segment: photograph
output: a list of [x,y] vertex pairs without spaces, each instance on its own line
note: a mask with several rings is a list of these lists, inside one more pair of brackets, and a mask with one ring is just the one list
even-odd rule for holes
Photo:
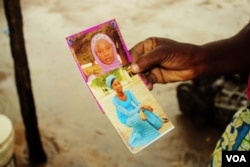
[[93,27],[70,36],[66,38],[67,42],[72,53],[86,82],[90,82],[91,80],[122,66],[129,64],[132,61],[129,58],[127,49],[121,38],[118,26],[115,20],[111,20],[101,24]]
[[136,153],[144,148],[174,128],[173,124],[168,118],[144,83],[140,76],[131,72],[131,57],[124,42],[118,26],[115,20],[111,20],[98,25],[70,36],[66,38],[69,47],[76,63],[83,78],[101,111],[106,115],[122,139],[125,144],[132,153]]
[[37,166],[42,167],[193,167],[250,166],[250,0],[143,0],[110,1],[95,0],[91,1],[43,0],[2,0],[0,4],[0,56],[0,116],[7,117],[7,122],[0,120],[0,167],[16,166],[21,167]]
[[127,71],[127,67],[121,67],[100,77],[95,79],[90,83],[89,87],[103,111],[107,116],[121,137],[123,141],[132,153],[136,153],[138,152],[174,128],[173,125],[159,105],[151,93],[144,84],[141,79],[138,75],[129,75],[129,72]]

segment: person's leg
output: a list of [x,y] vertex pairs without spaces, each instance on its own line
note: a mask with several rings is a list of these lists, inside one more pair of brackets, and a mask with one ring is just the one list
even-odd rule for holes
[[155,113],[148,110],[144,110],[144,112],[147,118],[147,122],[156,129],[158,130],[159,129],[162,127],[163,122],[160,117],[155,114]]
[[146,121],[144,121],[140,118],[139,114],[135,114],[134,116],[128,118],[126,124],[133,129],[130,135],[129,143],[131,147],[139,147],[144,146],[151,142],[159,136],[160,134],[151,124]]

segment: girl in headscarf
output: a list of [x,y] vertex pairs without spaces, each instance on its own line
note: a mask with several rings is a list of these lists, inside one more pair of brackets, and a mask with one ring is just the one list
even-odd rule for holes
[[102,69],[103,73],[106,73],[111,71],[121,66],[122,65],[120,59],[119,61],[119,56],[117,53],[115,45],[108,35],[101,33],[95,34],[91,41],[91,47],[92,53],[94,57],[96,62],[99,64]]
[[146,105],[142,105],[130,91],[128,90],[123,91],[123,88],[120,82],[114,75],[111,75],[106,78],[106,83],[109,88],[114,90],[116,93],[112,100],[113,103],[116,108],[116,113],[121,123],[127,126],[132,128],[132,132],[129,139],[129,143],[132,148],[144,146],[148,144],[158,137],[160,134],[157,130],[161,128],[163,122],[162,121],[157,115],[153,113],[153,108],[150,106]]

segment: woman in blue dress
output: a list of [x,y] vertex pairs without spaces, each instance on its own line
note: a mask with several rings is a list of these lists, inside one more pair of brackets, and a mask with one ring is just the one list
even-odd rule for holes
[[116,108],[116,112],[117,116],[121,123],[127,126],[132,128],[132,133],[130,134],[129,143],[132,148],[144,146],[148,144],[158,137],[160,134],[157,130],[161,128],[163,122],[162,121],[157,115],[153,113],[153,108],[150,106],[141,104],[129,90],[124,91],[122,86],[120,82],[114,75],[111,75],[106,78],[106,83],[109,88],[114,90],[117,94],[113,97],[112,102]]

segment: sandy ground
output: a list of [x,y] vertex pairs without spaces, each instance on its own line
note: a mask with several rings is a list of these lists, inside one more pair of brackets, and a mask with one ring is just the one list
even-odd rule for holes
[[[85,1],[54,0],[46,1],[38,0],[34,1],[28,0],[21,0],[23,15],[25,40],[32,80],[32,84],[44,147],[49,158],[44,166],[97,167],[101,166],[118,167],[145,167],[158,166],[181,167],[203,167],[208,165],[209,157],[220,134],[213,128],[197,128],[180,114],[175,93],[176,84],[156,85],[153,94],[176,127],[173,131],[163,137],[136,155],[130,153],[121,140],[105,115],[100,112],[83,82],[80,74],[77,70],[70,52],[66,44],[65,37],[112,18],[116,18],[124,38],[129,48],[138,42],[150,36],[161,36],[184,42],[199,44],[231,36],[244,26],[250,20],[250,0],[235,1],[231,0],[191,0],[187,1],[181,0],[137,0],[118,1],[114,0],[106,1],[99,0]],[[0,1],[0,49],[0,112],[8,116],[12,121],[16,131],[16,154],[19,166],[27,166],[26,148],[23,136],[23,130],[14,80],[13,63],[10,52],[8,36],[4,33],[7,27],[2,1]]]

